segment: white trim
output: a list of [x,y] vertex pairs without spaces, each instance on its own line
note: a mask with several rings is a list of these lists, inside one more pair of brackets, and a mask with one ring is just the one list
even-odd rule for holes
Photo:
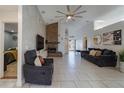
[[0,22],[0,77],[1,79],[4,75],[4,23],[2,22]]
[[22,76],[22,62],[23,64],[22,59],[22,6],[19,6],[18,9],[18,59],[17,72],[17,81],[16,85],[21,87],[23,83]]

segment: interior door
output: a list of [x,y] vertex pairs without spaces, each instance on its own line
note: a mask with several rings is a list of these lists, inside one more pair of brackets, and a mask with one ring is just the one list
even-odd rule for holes
[[4,75],[4,23],[0,22],[0,77],[1,79]]

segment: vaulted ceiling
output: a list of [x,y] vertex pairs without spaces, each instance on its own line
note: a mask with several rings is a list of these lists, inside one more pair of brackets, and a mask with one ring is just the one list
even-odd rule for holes
[[[79,15],[83,16],[83,18],[76,18],[76,22],[80,22],[93,21],[110,12],[117,9],[117,8],[121,6],[113,5],[83,5],[81,6],[83,7],[78,10],[81,11],[86,10],[87,12]],[[38,8],[39,9],[41,14],[43,18],[46,23],[47,24],[48,24],[56,22],[60,20],[60,18],[56,18],[55,16],[59,16],[60,14],[55,11],[59,11],[57,10],[67,13],[66,5],[39,5]],[[76,5],[72,5],[70,6],[71,10],[77,9],[75,8],[79,7]]]

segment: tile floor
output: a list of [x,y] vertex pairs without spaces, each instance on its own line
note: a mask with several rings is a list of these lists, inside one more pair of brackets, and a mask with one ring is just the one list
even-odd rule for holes
[[[70,52],[69,55],[66,55],[63,57],[54,58],[54,71],[52,85],[50,86],[38,85],[25,83],[22,87],[25,88],[123,88],[124,86],[124,73],[122,73],[118,71],[114,68],[106,67],[99,67],[89,62],[88,62],[80,57],[80,55],[73,52]],[[16,80],[0,80],[0,87],[16,87],[16,85],[15,84]]]

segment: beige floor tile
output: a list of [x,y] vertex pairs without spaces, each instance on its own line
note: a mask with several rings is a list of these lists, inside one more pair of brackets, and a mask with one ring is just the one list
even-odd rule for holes
[[102,82],[108,87],[111,88],[121,88],[122,87],[120,83],[119,82],[114,80],[110,81],[111,80],[107,80]]
[[96,81],[92,80],[94,81],[89,81],[93,88],[107,88],[107,85],[104,84],[103,81],[99,81],[95,80]]
[[87,80],[84,80],[80,81],[75,81],[76,87],[81,88],[92,88],[92,87],[89,81]]

